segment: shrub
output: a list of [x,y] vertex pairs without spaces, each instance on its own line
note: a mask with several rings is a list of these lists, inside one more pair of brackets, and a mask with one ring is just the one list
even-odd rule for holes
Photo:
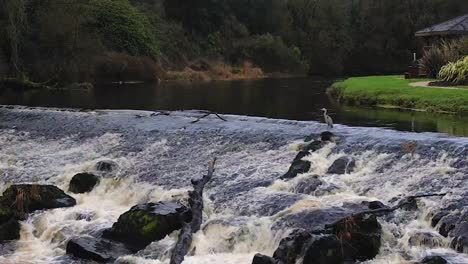
[[468,56],[465,56],[465,57],[455,62],[451,62],[446,65],[442,67],[438,75],[438,78],[446,82],[450,82],[456,85],[461,84],[467,83],[468,79]]
[[163,78],[164,72],[160,66],[156,64],[152,58],[148,57],[142,57],[132,56],[125,53],[120,53],[112,52],[104,56],[97,58],[95,62],[94,75],[94,79],[99,82],[120,81],[153,81]]
[[150,56],[154,58],[158,57],[160,52],[155,37],[150,28],[150,24],[149,20],[126,0],[91,0],[91,4],[95,19],[96,20],[94,26],[100,31],[104,38],[104,42],[110,47],[120,51],[124,51],[135,56]]
[[467,54],[468,54],[468,38],[465,37],[458,40],[448,41],[444,41],[439,45],[434,45],[427,51],[425,53],[420,61],[420,64],[430,71],[430,77],[436,78],[442,67],[450,62],[454,62]]
[[305,72],[308,70],[308,66],[306,62],[302,60],[302,57],[300,49],[296,47],[288,47],[283,41],[281,37],[276,37],[270,34],[264,34],[249,40],[238,43],[237,44],[236,50],[232,56],[237,59],[247,60],[251,60],[257,65],[268,72]]

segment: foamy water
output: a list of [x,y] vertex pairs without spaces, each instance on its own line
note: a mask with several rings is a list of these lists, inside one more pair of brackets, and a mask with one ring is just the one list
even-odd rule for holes
[[[272,255],[282,238],[288,235],[292,228],[283,226],[284,219],[302,212],[338,208],[348,203],[377,200],[387,203],[394,198],[414,194],[432,192],[451,192],[445,197],[420,199],[418,211],[397,211],[393,217],[379,219],[384,231],[380,255],[366,263],[409,263],[433,254],[442,255],[453,263],[468,263],[468,256],[451,250],[447,239],[443,238],[433,247],[408,244],[408,238],[417,231],[436,232],[429,224],[427,216],[434,208],[466,195],[468,174],[468,139],[430,133],[414,134],[374,128],[355,128],[338,125],[333,132],[341,136],[338,144],[329,144],[304,159],[311,161],[311,171],[288,181],[278,179],[287,171],[305,135],[322,132],[326,128],[317,122],[301,122],[237,116],[226,116],[228,123],[211,117],[194,124],[189,123],[201,114],[194,112],[172,112],[170,116],[150,117],[150,112],[134,111],[106,111],[84,112],[18,107],[14,109],[0,109],[0,192],[12,183],[28,182],[53,184],[66,191],[71,177],[77,173],[88,171],[93,172],[96,161],[111,160],[118,164],[118,170],[102,176],[101,182],[92,192],[85,194],[69,194],[77,200],[77,206],[35,213],[22,223],[21,238],[14,246],[14,251],[4,250],[0,257],[0,263],[87,263],[68,257],[65,253],[66,242],[72,237],[91,235],[111,226],[121,214],[136,204],[159,201],[184,200],[190,187],[190,179],[200,177],[205,173],[207,162],[216,156],[217,160],[215,176],[205,189],[204,223],[199,233],[195,234],[190,256],[183,262],[189,264],[234,263],[249,264],[256,253]],[[134,255],[121,257],[116,263],[143,263],[160,264],[169,262],[171,248],[178,236],[176,232],[162,240],[154,243]],[[356,158],[356,171],[345,175],[332,175],[325,173],[333,161],[344,156]],[[297,194],[294,189],[299,182],[315,175],[323,181],[322,190],[314,195]],[[414,141],[418,147],[414,154],[401,153],[402,144]]]

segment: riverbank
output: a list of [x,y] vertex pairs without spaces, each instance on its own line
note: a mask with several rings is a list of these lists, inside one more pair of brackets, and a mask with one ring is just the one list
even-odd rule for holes
[[343,103],[351,105],[361,105],[387,107],[392,107],[417,110],[423,111],[453,113],[461,113],[468,112],[468,91],[463,89],[441,89],[441,87],[426,87],[414,86],[414,83],[425,81],[428,79],[404,79],[403,76],[369,76],[365,77],[355,77],[346,79],[346,80],[334,83],[327,91],[331,96]]

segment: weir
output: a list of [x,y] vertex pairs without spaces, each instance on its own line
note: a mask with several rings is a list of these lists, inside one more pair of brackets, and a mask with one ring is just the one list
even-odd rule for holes
[[[147,111],[113,110],[84,111],[48,108],[16,107],[0,107],[0,192],[15,183],[52,184],[67,192],[71,178],[77,173],[92,172],[100,175],[101,181],[91,192],[80,194],[66,193],[76,199],[77,206],[35,212],[21,223],[20,239],[0,246],[0,263],[88,263],[66,254],[66,243],[73,237],[94,236],[117,221],[118,217],[136,204],[164,201],[185,201],[193,179],[206,173],[206,162],[216,157],[216,174],[205,187],[202,229],[194,234],[192,245],[183,263],[192,264],[250,264],[257,253],[272,257],[281,241],[297,228],[316,230],[360,209],[363,203],[378,201],[390,206],[407,196],[428,193],[448,193],[441,197],[429,197],[418,199],[417,206],[377,217],[382,229],[381,244],[378,255],[365,263],[407,263],[417,262],[429,255],[441,256],[452,263],[468,263],[467,248],[455,248],[451,243],[453,232],[446,237],[439,234],[441,222],[432,227],[433,215],[446,208],[459,217],[466,217],[468,197],[468,139],[433,133],[398,132],[383,128],[336,126],[331,130],[337,137],[336,142],[330,142],[301,159],[310,162],[310,170],[290,179],[280,179],[288,170],[298,151],[304,147],[306,135],[316,140],[327,129],[326,125],[311,121],[294,121],[230,115],[223,115],[225,122],[213,115],[192,123],[204,114],[194,111],[175,111],[165,115],[153,115]],[[169,264],[172,249],[178,239],[178,230],[134,254],[119,257],[115,263]],[[354,169],[343,174],[329,173],[330,165],[343,156],[355,161]],[[116,168],[108,172],[96,171],[96,162],[112,161]]]

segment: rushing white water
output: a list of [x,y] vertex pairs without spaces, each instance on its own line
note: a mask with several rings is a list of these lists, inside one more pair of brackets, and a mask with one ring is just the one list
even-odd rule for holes
[[[112,225],[120,215],[135,204],[165,200],[185,199],[191,178],[200,177],[205,171],[207,162],[214,157],[218,158],[215,176],[205,190],[204,225],[195,236],[190,256],[183,262],[187,264],[249,264],[256,253],[272,255],[279,243],[296,225],[294,216],[305,212],[324,211],[366,201],[379,200],[387,203],[394,198],[425,192],[451,192],[445,197],[421,199],[418,211],[397,211],[393,217],[380,219],[384,231],[382,247],[379,256],[365,263],[409,263],[431,254],[442,255],[453,263],[468,263],[468,256],[451,250],[446,238],[440,237],[430,246],[424,243],[409,244],[409,238],[420,232],[437,232],[430,226],[427,215],[440,205],[466,196],[468,173],[468,139],[429,133],[404,133],[375,128],[355,128],[338,125],[333,132],[341,136],[338,144],[329,144],[306,158],[312,164],[311,171],[288,181],[278,179],[288,169],[304,136],[324,130],[325,125],[314,122],[301,122],[237,116],[226,116],[228,123],[211,116],[195,124],[189,123],[201,114],[194,112],[172,112],[170,116],[150,116],[151,112],[133,111],[106,111],[82,112],[67,110],[16,107],[12,109],[0,108],[0,192],[11,183],[29,182],[54,184],[65,191],[73,174],[93,170],[97,161],[110,159],[119,165],[117,171],[102,176],[103,180],[92,192],[85,194],[70,194],[78,201],[75,207],[36,212],[22,223],[21,238],[18,242],[0,249],[0,263],[87,263],[65,255],[65,243],[72,237],[93,234]],[[177,237],[176,232],[162,240],[154,243],[136,254],[122,257],[116,263],[168,264],[171,249]],[[356,158],[356,171],[345,175],[333,175],[325,173],[333,161],[343,156]],[[297,184],[316,175],[324,182],[313,195],[295,193]],[[417,145],[416,153],[402,153],[402,145],[410,141]]]

